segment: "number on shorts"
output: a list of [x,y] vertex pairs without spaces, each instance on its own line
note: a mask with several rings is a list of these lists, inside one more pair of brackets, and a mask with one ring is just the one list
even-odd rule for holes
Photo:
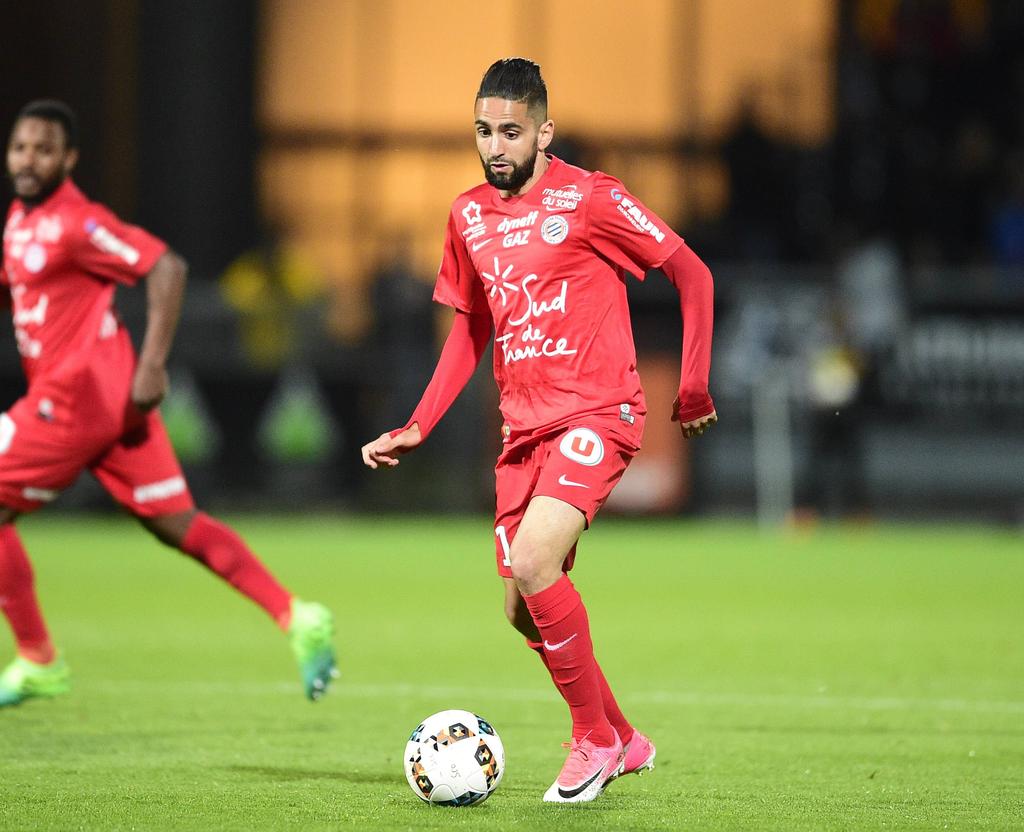
[[504,525],[500,525],[495,528],[496,536],[502,548],[503,554],[502,564],[505,566],[510,567],[510,547]]

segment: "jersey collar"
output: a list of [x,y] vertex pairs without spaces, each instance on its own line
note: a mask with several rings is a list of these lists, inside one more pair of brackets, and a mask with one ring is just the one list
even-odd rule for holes
[[47,199],[35,206],[30,211],[19,198],[14,201],[14,206],[21,209],[27,215],[37,210],[48,211],[62,204],[69,202],[84,201],[84,196],[74,183],[69,175]]

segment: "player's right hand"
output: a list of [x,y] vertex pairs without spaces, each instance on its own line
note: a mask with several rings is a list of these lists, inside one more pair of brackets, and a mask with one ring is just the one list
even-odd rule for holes
[[382,465],[389,468],[397,466],[399,462],[398,456],[412,450],[422,442],[422,438],[418,423],[414,422],[410,427],[397,433],[393,437],[392,432],[384,433],[375,440],[365,444],[362,448],[362,457],[365,465],[375,470]]

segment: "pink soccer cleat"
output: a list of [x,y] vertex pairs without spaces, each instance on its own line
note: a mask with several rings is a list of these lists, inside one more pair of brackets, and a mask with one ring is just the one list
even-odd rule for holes
[[593,801],[600,794],[608,783],[623,771],[623,747],[617,735],[614,746],[605,747],[597,746],[586,738],[580,741],[573,740],[569,745],[570,753],[558,777],[545,794],[543,800],[547,802],[568,803]]
[[635,730],[631,739],[624,747],[624,761],[622,774],[636,773],[641,776],[644,771],[653,770],[656,753],[656,747],[648,737]]

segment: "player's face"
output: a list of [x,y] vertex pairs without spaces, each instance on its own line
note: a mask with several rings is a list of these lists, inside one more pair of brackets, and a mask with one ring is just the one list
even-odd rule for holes
[[61,123],[33,117],[25,117],[16,122],[11,134],[7,151],[7,170],[17,197],[31,203],[40,202],[52,193],[72,170],[77,159],[77,151],[66,147],[66,137]]
[[549,120],[539,124],[531,116],[525,102],[517,102],[496,98],[483,98],[476,101],[475,118],[477,147],[488,183],[501,190],[516,193],[532,180],[539,154],[550,144],[553,133],[553,123]]

